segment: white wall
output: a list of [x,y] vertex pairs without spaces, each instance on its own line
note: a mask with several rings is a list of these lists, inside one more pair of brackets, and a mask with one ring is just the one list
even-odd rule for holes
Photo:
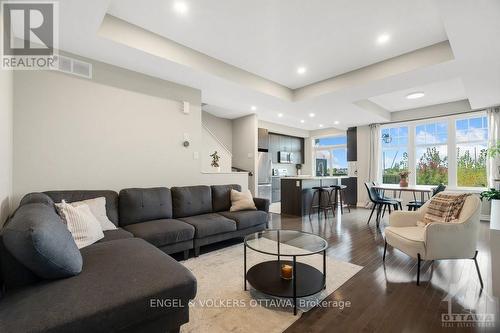
[[12,185],[12,135],[13,99],[13,71],[0,70],[0,228],[7,218],[11,209]]
[[257,137],[258,123],[256,114],[252,114],[244,117],[238,118],[233,120],[232,146],[233,150],[232,166],[253,172],[254,176],[250,177],[249,176],[248,187],[255,197],[255,190],[257,187],[257,179],[256,175],[257,163],[256,155],[257,151]]
[[202,111],[202,121],[203,125],[207,127],[217,138],[231,152],[232,150],[232,120],[215,116],[205,111]]
[[[92,80],[84,79],[56,72],[40,71],[19,71],[14,74],[14,157],[13,189],[16,202],[27,192],[60,189],[109,189],[118,190],[127,187],[168,186],[202,184],[239,183],[246,189],[246,176],[241,174],[215,175],[201,173],[201,91],[98,62],[93,62],[94,76]],[[182,114],[181,101],[191,102],[190,115]],[[187,135],[191,145],[187,148],[181,145]]]

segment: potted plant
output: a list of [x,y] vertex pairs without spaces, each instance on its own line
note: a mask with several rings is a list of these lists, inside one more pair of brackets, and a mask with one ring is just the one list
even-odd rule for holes
[[500,229],[500,190],[497,190],[493,188],[490,189],[479,194],[482,200],[486,199],[486,200],[491,202],[491,211],[490,224],[490,228],[496,229]]
[[220,172],[220,166],[219,164],[220,156],[219,156],[217,151],[214,151],[214,153],[210,155],[209,155],[212,159],[211,166],[218,172]]
[[404,170],[400,172],[399,171],[400,181],[399,183],[400,187],[408,187],[408,180],[409,172],[408,170]]

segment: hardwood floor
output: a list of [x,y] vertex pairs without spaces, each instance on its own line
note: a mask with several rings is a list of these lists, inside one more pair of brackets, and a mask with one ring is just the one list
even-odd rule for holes
[[[364,267],[361,271],[325,300],[349,301],[352,306],[343,308],[316,308],[302,315],[300,319],[287,329],[285,333],[322,332],[500,332],[499,311],[498,301],[500,280],[498,273],[500,269],[500,233],[490,232],[488,223],[481,222],[478,260],[485,285],[482,293],[473,260],[455,260],[424,262],[421,269],[421,285],[416,287],[416,260],[395,249],[388,247],[385,267],[382,262],[383,248],[383,222],[378,230],[373,220],[368,227],[366,223],[369,214],[368,210],[358,208],[335,219],[330,216],[326,223],[323,217],[319,222],[316,215],[312,221],[307,218],[288,217],[272,214],[271,228],[303,230],[323,236],[329,243],[328,255],[335,259],[350,262]],[[485,323],[467,322],[458,322],[450,323],[442,322],[442,314],[447,314],[449,310],[447,299],[451,299],[451,312],[457,314],[492,314],[496,320],[485,327]],[[494,251],[490,251],[490,241],[493,245]]]

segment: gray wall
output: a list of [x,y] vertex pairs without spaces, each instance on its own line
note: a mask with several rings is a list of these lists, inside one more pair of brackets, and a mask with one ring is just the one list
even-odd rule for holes
[[10,212],[11,207],[10,204],[12,193],[12,145],[13,147],[12,136],[13,99],[13,71],[0,70],[0,225],[1,227]]
[[221,118],[211,114],[205,111],[202,111],[202,122],[217,138],[231,153],[232,149],[232,119]]
[[[240,183],[246,189],[247,181],[246,176],[239,174],[214,175],[201,173],[200,163],[201,139],[201,94],[199,90],[151,77],[99,62],[93,61],[94,75],[92,81],[58,72],[38,71],[19,71],[14,74],[14,158],[13,187],[15,203],[27,192],[55,189],[110,189],[117,190],[128,187],[166,186],[219,183]],[[181,101],[191,102],[190,115],[182,112]],[[187,149],[181,145],[187,135],[191,144]]]

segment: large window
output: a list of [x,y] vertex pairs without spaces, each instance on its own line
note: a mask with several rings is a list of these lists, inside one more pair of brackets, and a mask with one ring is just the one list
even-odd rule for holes
[[335,175],[347,175],[347,136],[336,136],[321,138],[315,140],[315,170],[316,176]]
[[399,183],[400,179],[399,172],[408,170],[408,126],[402,126],[400,127],[382,128],[382,159],[383,183],[390,184],[394,184]]
[[487,187],[486,164],[486,154],[488,142],[487,141],[488,126],[486,117],[477,117],[472,118],[456,120],[456,141],[457,175],[457,185],[460,187]]
[[460,116],[437,118],[431,121],[397,124],[381,127],[381,157],[382,179],[383,183],[399,183],[399,173],[404,170],[410,171],[410,183],[420,185],[435,185],[443,183],[451,187],[485,187],[487,182],[486,171],[486,156],[488,125],[486,115],[477,113],[468,117]]
[[437,185],[441,183],[448,184],[448,160],[447,156],[448,146],[448,132],[447,121],[423,124],[416,126],[415,144],[416,150],[416,185]]

